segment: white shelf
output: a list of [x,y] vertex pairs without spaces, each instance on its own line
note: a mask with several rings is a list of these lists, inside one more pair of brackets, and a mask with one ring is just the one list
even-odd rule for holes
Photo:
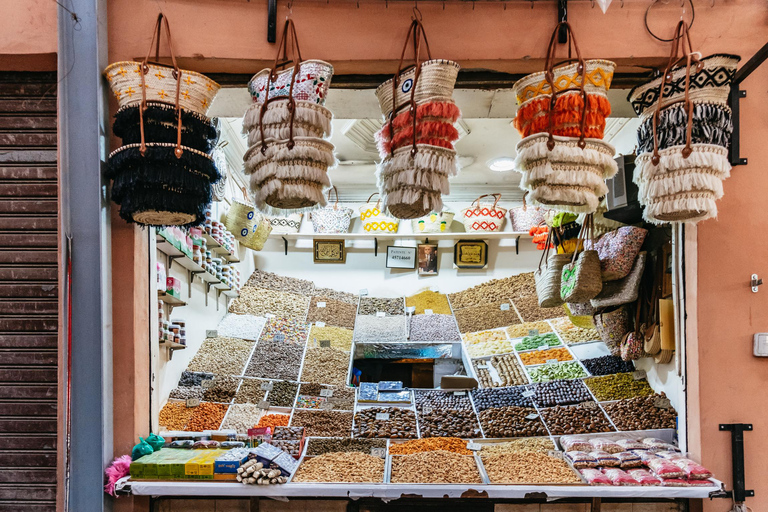
[[526,232],[502,232],[460,232],[438,233],[348,233],[334,234],[312,233],[295,233],[270,235],[270,238],[277,239],[285,238],[286,240],[319,239],[368,240],[375,240],[417,239],[444,240],[484,240],[515,239],[518,237],[532,237]]

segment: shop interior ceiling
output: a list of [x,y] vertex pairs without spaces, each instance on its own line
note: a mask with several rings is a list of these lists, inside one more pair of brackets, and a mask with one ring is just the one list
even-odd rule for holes
[[[516,145],[521,138],[511,123],[517,108],[517,101],[511,88],[496,89],[456,89],[453,97],[463,113],[457,125],[461,137],[456,145],[461,167],[460,175],[451,179],[451,193],[448,200],[454,202],[469,202],[483,194],[494,192],[501,193],[504,201],[522,202],[522,191],[518,188],[520,174],[512,171],[500,172],[490,170],[488,163],[499,158],[514,158]],[[332,89],[325,104],[334,114],[333,129],[330,141],[334,144],[339,165],[329,172],[333,184],[337,186],[342,201],[363,202],[376,190],[375,165],[379,158],[373,134],[381,128],[382,118],[374,91],[370,89]],[[246,139],[242,133],[241,116],[251,103],[251,98],[246,88],[222,88],[211,108],[210,114],[221,119],[222,139],[228,141],[225,151],[230,169],[238,180],[246,181],[242,171],[242,157],[247,149]],[[616,147],[617,155],[633,153],[639,121],[626,99],[626,90],[616,89],[609,92],[613,115],[608,119],[604,139]]]

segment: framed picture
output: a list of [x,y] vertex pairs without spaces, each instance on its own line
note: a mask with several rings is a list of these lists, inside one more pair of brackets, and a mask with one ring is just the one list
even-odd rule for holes
[[403,269],[416,269],[417,251],[417,247],[410,247],[388,246],[387,251],[386,268]]
[[438,275],[438,248],[437,244],[418,244],[418,275]]
[[488,246],[486,242],[481,240],[459,240],[454,247],[454,267],[460,269],[486,269],[488,262]]
[[346,256],[345,247],[345,241],[341,240],[313,239],[314,249],[314,263],[345,263]]

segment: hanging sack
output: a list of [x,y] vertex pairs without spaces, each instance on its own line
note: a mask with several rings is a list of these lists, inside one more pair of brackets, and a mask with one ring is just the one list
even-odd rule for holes
[[675,330],[675,321],[674,304],[672,299],[661,299],[658,301],[659,315],[659,323],[660,341],[661,349],[654,357],[655,362],[659,364],[666,364],[671,362],[676,347]]
[[571,261],[563,267],[561,281],[561,299],[565,302],[584,302],[594,298],[599,294],[602,288],[602,281],[600,273],[600,263],[597,251],[589,248],[594,244],[591,238],[592,228],[591,224],[592,216],[587,216],[583,225],[580,237],[583,249],[579,251],[574,251]]
[[324,208],[312,211],[309,215],[315,233],[348,233],[351,220],[354,212],[350,207],[339,206],[338,191],[334,185],[328,191],[328,199],[330,200],[331,191],[335,192],[336,198],[334,206],[328,205]]
[[523,195],[523,202],[522,206],[513,208],[509,210],[509,214],[512,225],[513,232],[529,232],[532,227],[537,226],[544,223],[546,211],[542,208],[528,206],[526,202],[527,190]]
[[381,202],[380,198],[374,205],[370,204],[371,198],[379,193],[374,193],[368,198],[367,203],[359,207],[360,217],[365,231],[373,233],[381,232],[386,233],[396,233],[400,224],[398,219],[385,215],[381,208]]
[[454,212],[449,211],[445,206],[442,212],[432,212],[427,216],[417,219],[411,220],[411,224],[413,233],[434,233],[451,232],[451,225],[455,216]]
[[594,319],[595,327],[599,334],[601,339],[608,347],[612,355],[617,356],[621,356],[621,349],[620,344],[625,335],[631,331],[631,322],[627,305],[623,305],[615,309],[606,311],[595,314]]
[[242,245],[255,251],[261,251],[273,228],[272,227],[270,221],[256,210],[250,203],[246,190],[243,187],[242,191],[244,196],[245,203],[233,198],[224,222],[226,229],[233,233],[234,236]]
[[594,244],[599,256],[603,281],[612,281],[626,277],[634,267],[636,258],[648,232],[646,229],[630,226],[625,226],[605,234]]
[[272,233],[277,234],[287,234],[296,233],[299,231],[303,214],[299,213],[293,213],[283,217],[274,217],[268,218],[272,227]]
[[[501,198],[501,194],[495,193],[482,195],[472,202],[470,206],[461,210],[460,214],[463,223],[467,232],[497,232],[502,230],[504,223],[507,209],[496,206]],[[480,200],[486,197],[494,197],[494,201],[492,205],[484,205]]]
[[599,309],[618,305],[631,303],[637,301],[640,287],[647,260],[647,253],[644,251],[637,255],[634,264],[630,273],[624,278],[612,281],[604,282],[601,292],[594,298],[590,300],[592,306]]
[[[563,303],[560,292],[562,269],[571,259],[571,255],[561,254],[552,254],[550,257],[550,248],[552,241],[552,234],[550,230],[545,248],[540,259],[539,265],[534,275],[537,296],[539,307],[546,308],[561,306]],[[546,264],[542,270],[542,263]]]
[[625,361],[632,361],[637,360],[647,355],[644,350],[644,336],[642,332],[636,330],[627,334],[622,340],[620,348],[620,357]]
[[262,117],[262,103],[255,103],[248,108],[243,118],[243,133],[248,134],[247,141],[249,147],[262,142],[262,126],[264,131],[264,139],[276,139],[281,140],[290,139],[292,129],[295,137],[308,137],[325,138],[329,136],[331,132],[332,112],[323,106],[309,101],[293,101],[293,108],[287,98],[279,98],[283,101],[274,101],[267,103],[266,108]]

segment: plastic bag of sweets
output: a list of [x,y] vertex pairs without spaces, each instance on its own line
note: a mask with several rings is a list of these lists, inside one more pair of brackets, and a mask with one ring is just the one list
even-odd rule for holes
[[587,437],[581,436],[568,435],[560,437],[560,443],[564,451],[568,452],[571,451],[581,451],[590,452],[593,448]]
[[647,462],[652,459],[658,459],[657,455],[646,449],[641,450],[631,450],[631,453],[637,455],[647,466]]
[[619,439],[615,442],[622,448],[623,451],[638,450],[647,450],[648,447],[639,441],[632,439]]
[[666,487],[688,487],[688,481],[683,478],[662,478],[662,485]]
[[595,450],[595,451],[590,452],[590,455],[596,459],[598,463],[598,466],[611,467],[619,467],[620,463],[619,459],[616,456],[604,451]]
[[636,486],[641,485],[635,479],[622,469],[616,468],[604,468],[602,471],[605,475],[610,480],[612,485],[621,486]]
[[612,485],[611,480],[599,470],[595,469],[588,468],[586,469],[581,469],[580,472],[586,481],[591,485]]
[[642,486],[652,486],[661,485],[662,481],[646,469],[631,469],[626,472],[633,478]]
[[678,458],[671,461],[683,470],[687,478],[693,480],[707,480],[713,476],[709,470],[700,464],[688,458]]
[[598,466],[597,460],[588,453],[583,451],[570,451],[565,454],[567,458],[572,464],[574,468],[578,469],[593,468]]
[[661,458],[670,460],[675,459],[684,458],[684,457],[681,452],[674,451],[670,451],[667,450],[663,451],[659,451],[654,453],[656,456]]
[[614,455],[619,459],[621,469],[625,469],[642,467],[644,464],[640,457],[633,453],[629,452],[621,452]]
[[649,437],[641,440],[641,441],[648,449],[664,450],[681,451],[675,445],[662,440],[658,438]]
[[626,450],[621,446],[614,440],[609,438],[604,438],[600,437],[598,438],[591,438],[590,443],[594,450],[607,452],[612,454],[622,452]]
[[657,476],[664,479],[682,478],[686,475],[684,471],[672,461],[656,457],[645,461],[647,465],[653,472]]

